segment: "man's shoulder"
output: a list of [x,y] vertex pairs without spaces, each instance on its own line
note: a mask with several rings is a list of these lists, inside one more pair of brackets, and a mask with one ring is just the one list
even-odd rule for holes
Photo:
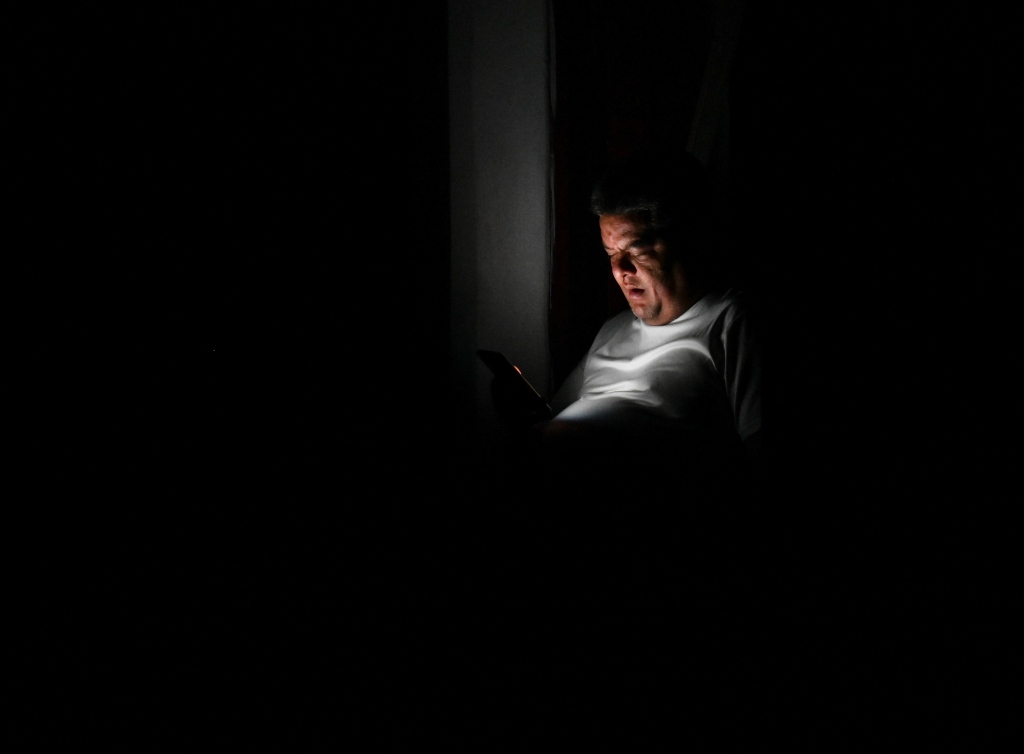
[[748,294],[745,288],[737,286],[727,286],[712,290],[708,295],[708,299],[712,300],[717,306],[724,307],[741,307],[745,306],[748,299]]
[[729,287],[716,293],[714,301],[709,307],[715,318],[724,317],[730,320],[756,316],[758,306],[756,296],[744,287]]

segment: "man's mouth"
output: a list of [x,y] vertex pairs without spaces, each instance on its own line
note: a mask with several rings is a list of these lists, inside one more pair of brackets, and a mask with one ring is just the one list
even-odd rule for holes
[[642,298],[644,293],[644,289],[630,286],[631,287],[627,287],[626,294],[628,299],[635,299]]

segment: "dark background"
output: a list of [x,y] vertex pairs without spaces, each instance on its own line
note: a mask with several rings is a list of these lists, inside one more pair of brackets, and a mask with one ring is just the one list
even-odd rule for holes
[[[54,470],[71,491],[53,511],[37,560],[54,584],[38,597],[54,615],[42,632],[42,688],[73,706],[100,696],[102,711],[54,732],[68,740],[105,735],[112,723],[137,742],[291,735],[296,719],[332,730],[342,710],[381,718],[381,736],[403,736],[404,725],[451,734],[459,705],[503,671],[493,616],[463,613],[465,595],[496,592],[475,557],[487,552],[435,496],[475,472],[444,456],[450,423],[447,368],[449,286],[446,4],[435,2],[358,24],[346,13],[285,11],[265,3],[219,11],[146,10],[130,16],[79,11],[54,23],[57,55],[35,58],[48,77],[42,97],[56,113],[40,120],[50,184],[66,211],[54,219],[71,241],[65,274],[75,305],[61,335],[69,459]],[[978,532],[974,504],[985,488],[976,464],[995,443],[974,365],[1000,355],[983,333],[993,303],[978,294],[1003,273],[987,221],[1001,210],[999,107],[1006,95],[990,72],[1000,67],[996,21],[955,8],[758,6],[747,8],[732,81],[729,193],[744,273],[763,301],[767,338],[766,440],[773,568],[762,597],[769,637],[796,663],[787,698],[814,707],[802,726],[854,725],[866,707],[876,720],[909,714],[931,727],[953,703],[952,679],[979,655],[950,652]],[[587,47],[617,18],[556,3],[563,53],[559,73],[570,121],[556,124],[562,176],[589,176],[610,153],[609,130],[627,124],[639,138],[656,138],[660,122],[686,123],[693,100],[664,104],[658,85],[692,92],[700,66],[680,65],[676,81],[651,80],[642,64],[658,68],[660,49]],[[583,348],[611,302],[569,286],[554,319],[553,341]],[[639,111],[610,110],[602,87],[631,72],[648,85]],[[891,668],[885,700],[846,707]],[[642,3],[654,18],[688,11]],[[578,196],[584,181],[572,177],[563,199]],[[591,267],[578,285],[601,283]]]
[[[1007,548],[988,545],[999,467],[1006,456],[999,401],[1008,355],[1002,321],[1008,300],[997,280],[1006,273],[1005,232],[1008,138],[1005,49],[996,19],[947,3],[921,9],[910,4],[828,5],[747,4],[730,80],[729,123],[724,192],[731,222],[735,272],[757,299],[765,343],[765,498],[763,595],[772,655],[792,658],[805,691],[781,696],[813,710],[801,731],[915,727],[924,735],[952,735],[1000,711],[1000,703],[971,699],[957,689],[986,665],[993,642],[965,637],[997,629],[999,611],[986,599],[999,591]],[[684,50],[699,58],[710,7],[637,2],[632,15],[584,14],[559,27],[561,111],[580,114],[556,128],[567,205],[584,203],[592,172],[612,154],[652,143],[673,144],[692,116],[695,66]],[[599,298],[601,273],[565,235],[586,238],[592,218],[566,211],[578,223],[560,227],[564,253],[560,272],[581,282],[554,300],[552,342],[577,355],[616,300]],[[554,356],[556,370],[571,367],[577,357]],[[690,93],[665,100],[664,91]],[[555,4],[569,17],[572,6]]]

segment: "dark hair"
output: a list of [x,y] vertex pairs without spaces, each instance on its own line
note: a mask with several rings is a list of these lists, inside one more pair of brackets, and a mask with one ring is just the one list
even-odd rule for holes
[[644,152],[612,164],[593,187],[590,206],[595,215],[636,213],[644,218],[652,232],[668,241],[684,240],[690,254],[701,255],[708,251],[717,220],[716,204],[711,180],[703,164],[689,152],[675,153],[660,153]]

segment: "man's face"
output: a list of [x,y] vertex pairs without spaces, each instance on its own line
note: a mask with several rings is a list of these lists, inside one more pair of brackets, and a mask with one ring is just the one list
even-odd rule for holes
[[602,215],[599,221],[602,241],[610,260],[613,274],[634,314],[648,325],[661,325],[669,323],[685,312],[689,305],[683,271],[675,256],[662,240],[651,237],[642,218],[633,214],[619,215]]

